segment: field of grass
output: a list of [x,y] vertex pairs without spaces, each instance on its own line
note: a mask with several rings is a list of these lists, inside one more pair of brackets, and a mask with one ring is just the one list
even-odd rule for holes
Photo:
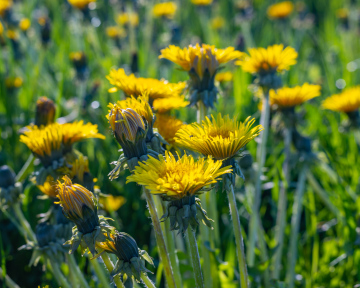
[[[19,232],[28,235],[20,225],[27,220],[34,232],[39,222],[39,215],[51,210],[54,201],[44,196],[31,178],[42,166],[38,159],[33,161],[30,149],[19,140],[24,127],[34,122],[37,99],[44,95],[56,104],[55,120],[60,123],[81,121],[98,125],[98,132],[104,135],[106,139],[87,139],[73,146],[88,158],[90,171],[96,182],[97,190],[115,197],[98,208],[98,213],[115,220],[108,222],[118,230],[130,234],[136,241],[139,248],[148,252],[155,265],[145,265],[153,274],[146,273],[156,287],[169,287],[165,275],[166,268],[160,259],[154,227],[143,190],[134,182],[126,183],[126,178],[132,173],[125,169],[116,180],[111,181],[108,175],[114,167],[111,163],[119,158],[119,145],[115,139],[106,116],[109,112],[108,104],[125,99],[124,92],[108,93],[112,86],[106,77],[112,68],[124,68],[126,73],[146,78],[165,79],[172,83],[189,80],[189,75],[167,59],[159,59],[160,51],[170,45],[185,47],[202,42],[220,48],[232,47],[243,52],[250,48],[282,44],[292,47],[298,52],[297,63],[280,74],[283,86],[293,87],[307,83],[321,85],[321,95],[296,107],[297,130],[311,141],[312,153],[306,153],[291,143],[289,154],[284,139],[287,129],[284,114],[271,107],[265,162],[261,175],[261,192],[258,211],[254,211],[254,199],[259,166],[257,153],[260,141],[258,137],[245,146],[244,153],[252,156],[253,162],[249,165],[240,162],[245,181],[236,176],[235,195],[244,243],[249,285],[242,285],[234,234],[233,219],[230,215],[227,193],[222,191],[222,183],[200,197],[210,218],[214,218],[213,231],[201,223],[196,234],[204,283],[202,287],[267,287],[298,287],[351,288],[360,286],[360,155],[360,120],[349,125],[350,118],[344,113],[323,109],[322,102],[328,97],[360,84],[360,0],[315,0],[293,1],[292,13],[280,19],[269,18],[267,10],[276,0],[215,0],[207,6],[196,5],[189,0],[173,1],[177,7],[174,17],[154,17],[153,8],[158,1],[148,0],[97,0],[79,9],[65,1],[43,0],[0,0],[0,166],[9,165],[17,175],[16,181],[22,183],[21,197],[11,204],[0,191],[0,284],[4,287],[61,287],[45,254],[36,266],[28,266],[34,250],[17,249],[30,241]],[[262,95],[256,76],[245,71],[232,61],[217,73],[228,71],[232,73],[231,81],[216,82],[219,91],[215,107],[207,113],[235,116],[242,121],[252,115],[260,125]],[[177,287],[199,287],[191,259],[188,238],[168,229],[169,225],[161,223],[171,261],[176,258],[180,277],[175,277]],[[85,287],[71,268],[76,265],[90,287],[108,287],[99,275],[89,253],[82,257],[79,249],[74,253],[75,263],[72,267],[66,250],[57,253],[58,267],[73,287]],[[279,252],[277,216],[283,193],[287,194],[286,208],[281,220],[284,224],[284,237],[278,265],[275,259]],[[185,107],[169,112],[186,123],[197,122],[197,107]],[[111,284],[107,270],[98,257],[101,272]],[[73,52],[83,52],[82,63],[75,63]],[[6,186],[8,176],[0,175],[0,190]],[[162,208],[159,197],[155,196],[159,219]],[[15,210],[19,202],[25,221]],[[136,281],[134,287],[153,287]],[[284,171],[284,162],[288,167],[288,176]],[[251,239],[251,231],[255,231],[255,239]],[[116,255],[109,256],[115,264]],[[8,2],[12,6],[2,11]],[[27,28],[24,19],[31,21]],[[190,94],[185,90],[184,95],[188,99]],[[5,281],[6,276],[15,282]]]

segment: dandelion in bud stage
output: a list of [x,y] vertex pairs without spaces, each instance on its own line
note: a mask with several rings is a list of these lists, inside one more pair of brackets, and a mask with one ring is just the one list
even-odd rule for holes
[[83,51],[77,51],[75,52],[71,52],[69,57],[73,64],[76,71],[76,76],[77,74],[78,79],[83,80],[87,78],[89,70],[88,72],[87,58],[86,55]]
[[159,98],[154,100],[153,104],[153,108],[156,112],[161,114],[169,112],[171,110],[175,110],[181,108],[187,107],[190,103],[189,101],[186,101],[184,96],[175,96],[177,97]]
[[63,209],[63,213],[70,221],[74,222],[76,226],[73,230],[73,237],[66,243],[71,244],[71,254],[75,251],[80,244],[82,251],[85,251],[87,247],[93,255],[96,255],[95,242],[104,242],[108,239],[115,228],[108,225],[105,218],[102,216],[98,216],[97,211],[97,203],[94,194],[79,184],[73,184],[68,176],[64,176],[61,180],[64,182],[58,181],[57,186],[58,197],[59,201],[55,204],[60,204]]
[[173,2],[162,2],[164,3],[159,3],[154,5],[153,9],[153,13],[154,17],[158,18],[162,17],[166,18],[171,19],[173,18],[175,14],[177,9],[177,5]]
[[158,159],[151,157],[145,162],[140,162],[138,166],[134,169],[134,174],[127,177],[127,182],[135,182],[150,190],[152,194],[159,195],[165,200],[170,202],[167,209],[167,213],[162,217],[166,219],[170,216],[171,230],[179,230],[184,234],[189,224],[195,229],[198,224],[197,218],[202,219],[207,226],[210,226],[210,219],[206,216],[206,212],[201,208],[199,200],[194,197],[202,193],[204,187],[216,183],[222,175],[231,172],[230,166],[222,167],[222,162],[214,160],[210,158],[205,159],[201,158],[196,162],[192,155],[175,156],[166,150],[165,156],[159,154]]
[[278,19],[282,19],[286,18],[293,12],[294,8],[294,4],[290,1],[283,1],[285,2],[280,2],[272,5],[268,7],[267,14],[270,18]]
[[82,10],[86,8],[87,8],[90,3],[96,2],[96,0],[68,0],[69,4],[78,9]]
[[225,49],[218,49],[212,45],[202,44],[201,46],[197,44],[194,46],[190,45],[189,47],[182,49],[179,47],[172,45],[162,50],[159,58],[167,59],[179,65],[183,70],[187,71],[190,77],[190,83],[189,87],[190,91],[190,105],[195,105],[198,101],[202,101],[206,107],[213,107],[218,92],[215,86],[214,81],[216,74],[220,68],[220,65],[235,60],[240,59],[243,55],[241,51],[236,51],[232,46]]
[[146,251],[139,249],[135,240],[131,236],[126,233],[122,232],[117,232],[111,235],[111,239],[109,239],[105,242],[101,243],[97,243],[97,247],[104,250],[117,256],[118,260],[113,271],[111,272],[111,276],[114,276],[120,273],[126,274],[131,280],[133,276],[136,280],[140,281],[142,272],[143,273],[151,272],[145,266],[145,260],[152,265],[154,265],[152,260]]
[[54,122],[56,109],[55,105],[53,101],[44,96],[38,99],[36,103],[36,104],[35,125],[39,127],[43,125],[45,126],[53,123]]
[[259,76],[259,85],[264,87],[276,89],[281,86],[281,81],[276,74],[278,72],[282,72],[290,69],[290,66],[295,65],[298,54],[293,47],[286,47],[284,50],[284,44],[275,45],[264,48],[252,48],[248,49],[250,55],[247,55],[238,61],[237,60],[236,64],[241,66],[244,71],[251,73],[257,73]]
[[150,100],[158,98],[163,98],[175,96],[180,95],[186,86],[186,82],[174,83],[170,83],[164,80],[159,80],[157,79],[136,77],[134,74],[126,75],[126,74],[123,68],[118,70],[112,69],[107,77],[110,83],[116,87],[114,87],[109,89],[110,94],[121,90],[128,96],[132,96],[137,97],[142,95],[147,94]]

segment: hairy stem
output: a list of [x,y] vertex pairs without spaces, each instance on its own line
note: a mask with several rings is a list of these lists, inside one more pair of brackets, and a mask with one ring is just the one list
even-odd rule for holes
[[147,288],[156,288],[155,284],[153,283],[145,273],[141,273],[141,278],[144,283],[145,284]]
[[188,234],[190,252],[195,279],[196,288],[201,288],[205,287],[203,282],[203,278],[201,269],[200,260],[197,243],[195,235],[195,231],[194,231],[189,227],[187,230],[187,236]]

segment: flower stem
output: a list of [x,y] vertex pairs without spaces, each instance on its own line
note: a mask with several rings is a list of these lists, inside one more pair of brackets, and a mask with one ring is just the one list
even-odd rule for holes
[[258,213],[260,207],[261,197],[261,180],[262,170],[264,166],[266,157],[266,145],[268,136],[269,126],[270,107],[269,102],[269,91],[265,89],[264,94],[263,108],[261,114],[260,124],[262,125],[264,129],[261,134],[260,139],[260,144],[257,148],[257,158],[258,168],[256,177],[254,201],[253,202],[252,214],[250,222],[249,235],[249,245],[247,257],[248,266],[252,267],[254,266],[255,256],[255,248],[257,225],[257,221],[260,221]]
[[[105,252],[104,251],[101,255],[101,257],[106,267],[111,274],[112,270],[113,272],[114,266],[109,257],[107,253]],[[114,282],[118,288],[125,288],[125,287],[121,280],[119,275],[117,275],[113,278]]]
[[152,221],[154,230],[160,258],[163,263],[164,267],[164,271],[167,282],[169,288],[175,288],[176,284],[173,273],[172,268],[167,250],[165,241],[164,236],[162,232],[160,222],[156,210],[153,198],[149,191],[144,187],[144,191],[146,198]]
[[64,275],[62,273],[58,264],[53,258],[49,257],[48,256],[49,263],[50,261],[50,266],[51,266],[54,277],[56,278],[59,285],[63,288],[71,288],[71,286],[68,282]]
[[19,284],[18,286],[6,273],[3,277],[3,271],[1,267],[0,268],[0,279],[6,278],[5,279],[5,281],[6,287],[11,288],[20,288]]
[[17,217],[20,224],[26,233],[26,235],[28,238],[29,239],[35,243],[37,242],[35,235],[30,225],[24,216],[20,207],[20,203],[18,202],[13,205],[13,209],[16,216]]
[[100,282],[104,288],[111,288],[110,284],[109,283],[108,279],[103,269],[104,269],[99,263],[97,259],[94,259],[90,261],[90,262]]
[[249,286],[247,270],[245,256],[244,245],[241,230],[240,220],[238,212],[236,205],[236,202],[233,185],[231,185],[231,189],[227,190],[227,194],[230,208],[230,211],[232,218],[234,233],[236,245],[237,257],[238,257],[240,277],[240,287],[243,288],[248,288]]
[[80,270],[78,265],[77,264],[73,254],[67,254],[67,256],[66,256],[68,261],[69,267],[76,277],[80,283],[81,287],[88,288],[89,288],[89,286],[84,276]]
[[278,248],[275,252],[273,260],[273,267],[272,278],[278,279],[281,268],[280,269],[284,242],[284,235],[286,224],[287,198],[287,190],[289,186],[290,178],[290,156],[291,136],[291,128],[285,126],[284,135],[284,151],[285,157],[283,165],[284,181],[283,185],[281,185],[280,190],[278,202],[278,206],[276,226],[275,237]]
[[187,230],[187,235],[188,235],[190,251],[193,268],[194,272],[196,288],[203,288],[204,286],[202,273],[201,269],[200,260],[197,243],[195,235],[195,231],[192,231],[190,227]]
[[290,243],[289,248],[288,261],[287,280],[288,288],[294,288],[295,272],[295,266],[297,258],[297,244],[300,225],[301,216],[302,210],[303,204],[302,206],[303,197],[305,189],[306,173],[307,168],[305,164],[302,168],[299,177],[292,210],[293,212],[291,223]]
[[146,286],[146,287],[151,288],[156,288],[155,284],[153,283],[145,273],[141,273],[141,278]]
[[20,182],[25,179],[25,178],[27,175],[27,173],[30,169],[35,159],[34,155],[32,154],[30,154],[27,160],[24,165],[16,176],[15,180],[16,182]]

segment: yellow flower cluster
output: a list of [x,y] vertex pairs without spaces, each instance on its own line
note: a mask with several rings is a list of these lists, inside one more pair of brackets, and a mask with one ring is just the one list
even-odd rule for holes
[[159,154],[158,159],[151,157],[146,161],[141,163],[136,167],[133,175],[127,177],[127,183],[132,182],[136,182],[141,185],[143,185],[154,194],[166,195],[175,199],[179,199],[188,196],[199,194],[201,189],[204,187],[217,182],[222,175],[231,172],[230,166],[222,168],[222,161],[215,161],[211,158],[201,158],[197,161],[190,155],[184,154],[181,158],[180,155],[175,156],[166,150],[165,156]]

